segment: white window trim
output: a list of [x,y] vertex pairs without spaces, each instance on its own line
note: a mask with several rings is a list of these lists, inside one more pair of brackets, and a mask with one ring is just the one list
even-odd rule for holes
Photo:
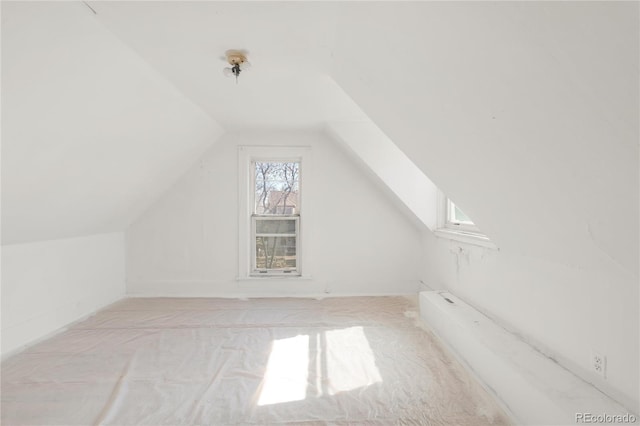
[[[314,183],[312,159],[310,147],[302,146],[238,146],[238,152],[239,188],[238,213],[239,233],[238,280],[253,280],[280,279],[293,280],[297,278],[304,280],[311,279],[312,264],[311,249],[313,214],[313,188]],[[300,162],[300,174],[299,178],[300,194],[298,201],[298,210],[294,216],[298,217],[297,248],[297,273],[290,273],[271,271],[266,274],[254,272],[254,246],[252,242],[253,230],[253,212],[255,192],[253,188],[254,176],[252,165],[255,160],[262,161],[295,161]]]
[[437,210],[437,227],[434,233],[437,237],[493,249],[498,249],[494,243],[474,225],[467,224],[460,222],[451,221],[450,209],[451,205],[451,201],[440,191],[438,191]]

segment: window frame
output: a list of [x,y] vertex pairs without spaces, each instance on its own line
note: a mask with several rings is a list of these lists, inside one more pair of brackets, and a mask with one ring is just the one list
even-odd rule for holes
[[[239,206],[238,210],[239,232],[238,280],[264,280],[270,278],[282,278],[290,281],[295,278],[304,279],[311,279],[311,272],[312,268],[310,223],[312,222],[312,210],[309,206],[312,199],[310,189],[313,182],[311,178],[312,160],[310,147],[304,146],[238,146],[239,192]],[[295,214],[260,215],[255,213],[255,162],[299,162],[298,196]],[[260,272],[255,267],[256,260],[255,219],[260,217],[271,218],[296,218],[296,272],[285,272],[273,270],[266,273]]]
[[455,203],[447,197],[440,191],[438,191],[437,204],[437,227],[434,233],[438,237],[456,241],[498,250],[498,247],[489,239],[487,235],[480,231],[478,227],[473,222],[469,223],[458,221],[452,218],[453,207]]
[[[272,157],[252,156],[250,159],[250,181],[249,188],[251,203],[251,233],[250,237],[251,255],[251,265],[249,275],[253,277],[270,276],[301,276],[299,261],[301,248],[299,230],[300,217],[302,209],[302,195],[303,197],[302,185],[303,165],[300,157],[296,156],[290,157]],[[255,189],[256,183],[256,163],[298,163],[298,189],[296,210],[296,214],[260,214],[256,213],[256,193]],[[295,219],[296,223],[296,269],[287,271],[277,269],[265,270],[259,270],[256,265],[257,261],[256,226],[256,219],[260,217],[268,218],[278,220]]]

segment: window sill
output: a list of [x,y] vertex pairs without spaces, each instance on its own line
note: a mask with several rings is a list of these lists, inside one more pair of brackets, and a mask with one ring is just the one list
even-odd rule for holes
[[460,231],[453,230],[442,228],[434,231],[435,235],[440,238],[447,239],[469,244],[480,246],[496,250],[499,248],[492,242],[484,234]]
[[252,275],[240,277],[236,277],[236,281],[253,281],[276,280],[288,280],[286,281],[293,280],[291,281],[297,280],[306,281],[314,279],[310,276],[296,275],[283,274],[273,275]]

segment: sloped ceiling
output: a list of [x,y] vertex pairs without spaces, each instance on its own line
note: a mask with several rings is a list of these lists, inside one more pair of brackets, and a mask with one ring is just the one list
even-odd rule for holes
[[[254,127],[316,128],[328,121],[360,120],[367,119],[327,74],[338,15],[334,4],[310,3],[150,2],[77,2],[2,2],[2,244],[69,237],[124,229],[132,221],[218,138],[224,129]],[[226,64],[221,57],[229,48],[248,48],[254,67],[248,74],[243,74],[238,84],[221,73]]]
[[[504,250],[583,268],[596,261],[638,275],[638,3],[556,3],[356,2],[86,2],[97,14],[82,3],[2,3],[3,167],[3,240],[8,241],[51,238],[122,227],[220,134],[220,127],[305,127],[370,120],[436,185],[445,191]],[[253,66],[237,83],[222,76],[224,50],[246,48]]]
[[3,244],[50,239],[121,230],[164,190],[215,141],[222,131],[218,123],[172,86],[157,72],[95,21],[93,13],[81,2],[2,2],[2,230]]
[[639,30],[637,2],[598,2],[396,3],[380,2],[371,4],[350,3],[338,33],[332,71],[333,78],[398,147],[478,224],[502,249],[510,253],[537,257],[582,269],[604,264],[638,277],[638,140],[638,72]]
[[[339,3],[326,2],[89,2],[97,12],[96,18],[166,77],[186,95],[225,127],[299,127],[319,126],[328,121],[357,120],[366,118],[357,107],[353,108],[328,76],[338,19],[343,8]],[[224,78],[222,72],[228,64],[224,59],[224,52],[229,49],[247,49],[252,68],[240,76],[237,85],[232,78]]]

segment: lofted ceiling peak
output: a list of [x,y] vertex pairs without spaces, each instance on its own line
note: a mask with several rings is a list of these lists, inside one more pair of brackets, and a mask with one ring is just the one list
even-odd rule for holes
[[[341,92],[334,88],[328,76],[335,43],[335,36],[342,7],[339,3],[325,2],[105,2],[92,1],[89,5],[97,11],[96,19],[137,53],[190,99],[225,127],[291,127],[318,126],[328,121],[360,119],[364,116],[358,108],[354,109],[345,103]],[[252,67],[239,76],[237,84],[223,75],[223,70],[230,65],[224,53],[230,49],[245,50]]]

